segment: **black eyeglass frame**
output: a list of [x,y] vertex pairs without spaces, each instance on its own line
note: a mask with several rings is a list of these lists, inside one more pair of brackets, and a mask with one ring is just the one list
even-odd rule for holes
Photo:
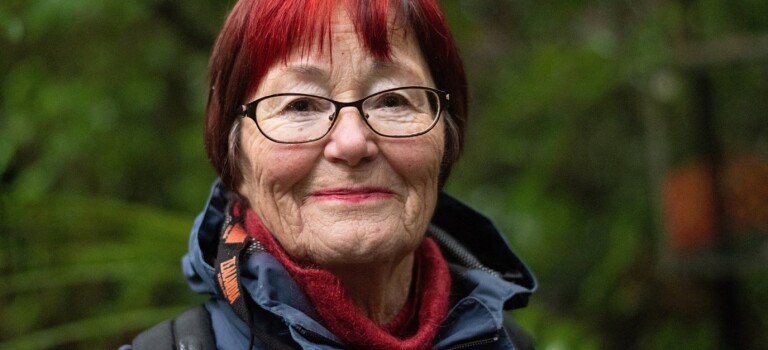
[[[251,118],[263,136],[274,142],[284,144],[299,144],[313,142],[321,139],[327,135],[333,128],[340,112],[342,108],[353,107],[357,109],[368,128],[378,135],[391,138],[407,138],[422,135],[432,130],[438,122],[443,111],[449,109],[450,94],[441,90],[433,88],[421,86],[405,86],[383,90],[370,95],[358,100],[350,102],[342,102],[316,95],[297,93],[282,93],[274,94],[262,97],[241,106],[238,112],[238,116]],[[321,136],[305,141],[282,141],[274,139],[265,133],[261,128],[255,114],[258,103],[266,99],[280,96],[301,96],[321,99],[329,102],[334,105],[335,111],[330,117],[331,122],[327,130]],[[432,124],[425,130],[414,134],[404,135],[391,135],[383,134],[374,129],[368,122],[368,119],[363,111],[363,103],[370,98],[381,94],[405,89],[420,89],[433,92],[438,96],[439,106]]]

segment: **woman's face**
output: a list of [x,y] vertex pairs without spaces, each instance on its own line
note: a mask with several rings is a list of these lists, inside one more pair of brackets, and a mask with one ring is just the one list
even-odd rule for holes
[[[328,267],[368,263],[399,259],[412,252],[419,245],[434,210],[438,191],[438,177],[444,149],[444,125],[442,120],[430,131],[420,136],[399,139],[381,137],[368,128],[356,108],[343,108],[333,128],[325,137],[315,142],[291,145],[272,142],[262,135],[252,119],[243,118],[240,138],[241,166],[244,180],[239,190],[288,254],[296,260]],[[336,8],[332,23],[332,49],[315,45],[305,55],[299,50],[270,69],[254,94],[246,102],[271,94],[290,92],[318,95],[341,101],[353,101],[385,89],[413,85],[433,87],[433,82],[426,64],[413,36],[405,34],[404,29],[390,29],[392,54],[391,60],[378,60],[371,56],[359,41],[354,27],[343,9]]]

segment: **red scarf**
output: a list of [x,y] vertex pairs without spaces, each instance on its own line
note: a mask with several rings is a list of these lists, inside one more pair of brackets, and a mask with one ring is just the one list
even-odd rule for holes
[[288,271],[291,276],[303,290],[321,318],[323,324],[349,347],[357,349],[427,349],[431,346],[439,326],[447,311],[451,283],[447,265],[436,243],[430,238],[426,237],[415,253],[414,266],[414,274],[409,298],[404,307],[392,321],[385,325],[378,325],[363,314],[354,304],[338,277],[325,270],[303,267],[293,261],[274,239],[254,212],[247,210],[245,217],[245,227],[248,234],[261,242],[267,252],[273,255]]

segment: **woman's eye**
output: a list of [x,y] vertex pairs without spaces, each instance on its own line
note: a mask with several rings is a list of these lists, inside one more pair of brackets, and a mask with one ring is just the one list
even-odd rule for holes
[[398,107],[403,106],[408,104],[407,100],[403,97],[399,95],[394,94],[390,94],[383,97],[380,102],[380,106],[386,108]]
[[303,100],[298,100],[290,102],[286,107],[286,110],[296,112],[306,112],[311,110],[313,106],[311,101],[306,99],[301,99]]

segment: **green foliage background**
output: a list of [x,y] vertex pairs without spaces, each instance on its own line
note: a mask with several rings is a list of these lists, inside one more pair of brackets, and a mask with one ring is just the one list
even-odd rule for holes
[[[753,229],[734,258],[739,264],[710,264],[710,252],[680,256],[666,246],[660,206],[660,186],[668,169],[701,158],[699,81],[708,80],[717,142],[724,153],[768,154],[768,2],[756,0],[642,1],[605,1],[443,0],[443,6],[463,54],[471,86],[471,123],[466,150],[446,189],[490,215],[507,234],[512,246],[536,272],[542,286],[527,309],[512,314],[535,336],[541,349],[715,349],[730,345],[719,305],[723,298],[713,286],[728,275],[736,281],[739,346],[752,349],[768,348],[768,277],[764,228]],[[202,151],[202,118],[207,92],[204,80],[210,47],[232,1],[201,0],[171,1],[2,0],[0,10],[0,349],[76,349],[115,348],[138,331],[204,299],[187,290],[179,270],[179,257],[185,252],[188,230],[215,176]]]

